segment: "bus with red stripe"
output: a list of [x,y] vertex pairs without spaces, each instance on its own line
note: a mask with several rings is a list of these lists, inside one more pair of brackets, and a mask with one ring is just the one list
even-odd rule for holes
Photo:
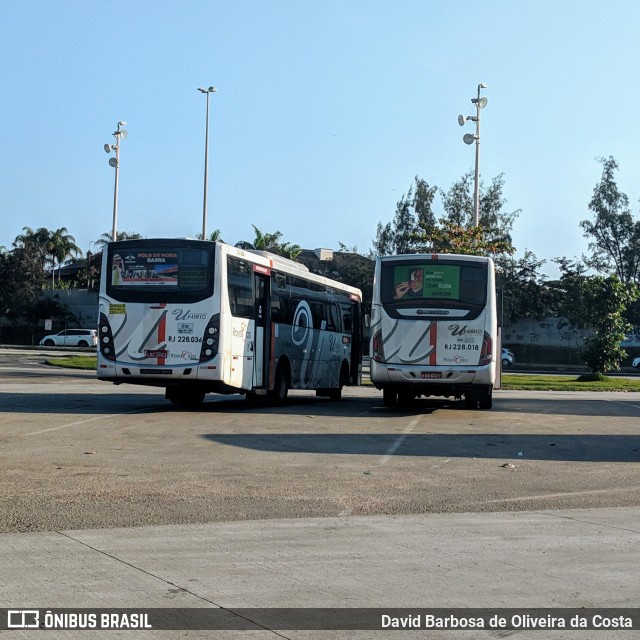
[[408,403],[418,396],[443,396],[464,399],[466,408],[490,409],[497,371],[497,313],[494,262],[488,257],[448,254],[413,254],[378,257],[375,268],[371,325],[371,382],[383,392],[384,404],[389,407]]
[[362,293],[359,289],[313,274],[302,264],[265,252],[243,250],[226,244],[186,239],[141,239],[108,243],[103,252],[99,307],[98,378],[116,384],[124,383],[162,387],[166,398],[176,404],[199,404],[207,393],[241,393],[252,399],[263,394],[278,404],[286,399],[289,389],[313,389],[319,395],[339,400],[343,386],[359,384],[361,376],[362,335],[361,310]]

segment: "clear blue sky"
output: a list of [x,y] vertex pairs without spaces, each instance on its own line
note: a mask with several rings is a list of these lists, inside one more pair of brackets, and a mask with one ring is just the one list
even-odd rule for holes
[[308,247],[337,248],[339,242],[368,251],[378,222],[392,219],[397,201],[417,176],[445,189],[474,166],[474,150],[461,141],[473,126],[458,127],[457,114],[470,115],[478,82],[486,83],[489,103],[482,115],[481,173],[486,183],[503,171],[508,210],[522,209],[513,236],[520,256],[526,247],[542,258],[579,256],[587,247],[579,226],[602,169],[596,157],[613,155],[619,163],[618,185],[629,197],[637,215],[640,192],[640,75],[640,4],[636,1],[510,1],[457,2],[418,0],[379,1],[319,0],[67,1],[0,0],[2,154],[0,158],[0,244],[9,247],[23,226],[67,227],[84,251],[112,225],[114,172],[103,149],[120,119],[127,121],[128,138],[122,142],[118,228],[151,236],[194,236],[202,227],[205,100],[196,87],[214,84],[219,91],[211,97],[208,230],[220,228],[227,243],[253,238],[252,222],[264,231],[282,230],[286,240]]

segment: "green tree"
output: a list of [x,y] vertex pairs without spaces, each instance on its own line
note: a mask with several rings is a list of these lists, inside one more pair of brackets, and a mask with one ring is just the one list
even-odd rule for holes
[[[466,174],[445,192],[417,177],[415,182],[397,204],[394,219],[385,225],[378,223],[373,255],[386,255],[417,252],[442,252],[489,255],[512,255],[515,250],[512,245],[511,234],[514,221],[520,211],[505,212],[506,201],[502,193],[504,182],[502,174],[494,178],[487,190],[480,184],[480,223],[477,228],[473,228],[473,183],[471,174]],[[437,194],[441,196],[443,213],[437,218],[434,207],[435,199]]]
[[252,224],[254,231],[255,237],[252,242],[242,240],[236,243],[235,246],[242,249],[268,251],[275,254],[295,260],[302,250],[299,245],[286,242],[282,242],[283,234],[279,230],[271,233],[261,231],[257,226]]
[[[225,242],[222,238],[222,233],[220,229],[215,229],[208,236],[207,240],[211,242]],[[203,240],[203,234],[200,232],[196,234],[196,239]]]
[[[117,231],[116,236],[117,241],[141,239],[143,236],[137,232]],[[112,241],[112,232],[103,232],[95,243],[98,246],[102,248],[107,244]]]
[[60,283],[60,272],[62,264],[70,257],[82,255],[82,251],[77,245],[74,237],[70,235],[66,227],[62,227],[49,233],[48,247],[47,252],[51,263],[52,281],[52,288],[55,288],[55,267],[58,266],[58,280]]
[[511,257],[503,256],[496,261],[496,286],[503,289],[503,311],[505,319],[511,323],[523,318],[541,318],[553,314],[552,296],[546,282],[546,278],[541,272],[541,268],[546,262],[537,258],[533,252],[525,250],[524,256],[518,259]]
[[599,159],[603,166],[601,178],[594,189],[592,198],[589,204],[589,209],[595,216],[592,220],[583,220],[580,225],[589,241],[590,256],[586,258],[587,265],[603,274],[615,274],[623,284],[638,282],[640,274],[640,221],[636,221],[632,216],[627,195],[619,190],[615,178],[615,172],[620,168],[613,157]]
[[638,298],[638,291],[635,285],[624,285],[615,275],[606,278],[598,276],[584,278],[583,287],[584,304],[589,308],[589,321],[595,333],[585,341],[585,347],[582,355],[586,363],[590,368],[594,377],[599,377],[606,372],[619,369],[621,362],[627,355],[621,344],[631,329],[631,324],[624,318],[624,313],[629,303]]
[[34,230],[26,225],[20,234],[14,239],[13,247],[24,249],[33,254],[35,259],[39,262],[43,273],[46,269],[49,255],[49,245],[50,231],[43,227]]
[[41,257],[30,248],[28,243],[26,247],[16,247],[10,252],[0,254],[0,315],[16,318],[25,314],[31,305],[35,303],[40,296],[45,282],[45,272],[42,267]]
[[386,224],[378,223],[376,239],[374,241],[374,255],[381,255],[405,254],[415,252],[418,247],[417,236],[421,230],[431,230],[436,228],[437,224],[433,206],[434,198],[438,191],[437,187],[433,187],[416,175],[415,182],[396,204],[396,210],[393,220]]

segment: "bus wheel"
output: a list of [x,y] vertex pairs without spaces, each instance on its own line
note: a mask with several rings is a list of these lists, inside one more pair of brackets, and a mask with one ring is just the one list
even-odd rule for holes
[[340,374],[339,387],[337,388],[330,389],[328,396],[331,401],[337,401],[341,400],[342,396],[342,388],[349,384],[349,371],[348,366],[345,362],[341,368]]
[[492,390],[490,389],[484,393],[480,396],[479,405],[480,409],[484,410],[488,410],[492,408]]
[[275,375],[274,387],[270,394],[271,403],[275,405],[281,405],[286,401],[288,394],[288,380],[286,368],[283,364],[278,364]]
[[410,392],[402,392],[398,394],[398,405],[401,407],[407,407],[411,406],[415,398],[414,394]]
[[383,404],[385,407],[392,408],[396,407],[398,402],[398,396],[397,392],[385,388],[383,391]]
[[185,388],[178,386],[173,387],[167,387],[165,393],[165,398],[174,404],[182,406],[195,406],[199,405],[204,401],[205,393],[196,389]]
[[475,392],[469,392],[465,394],[464,403],[465,409],[475,410],[478,405],[478,397]]

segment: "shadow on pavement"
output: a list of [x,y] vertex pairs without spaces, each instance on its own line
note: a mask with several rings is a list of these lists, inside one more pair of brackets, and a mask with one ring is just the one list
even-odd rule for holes
[[[294,393],[283,406],[274,406],[266,402],[249,403],[240,395],[223,396],[212,394],[207,395],[204,404],[192,407],[184,407],[173,405],[164,399],[164,388],[149,388],[143,393],[128,392],[92,393],[89,387],[86,393],[66,393],[64,384],[51,385],[52,393],[28,393],[0,392],[0,413],[107,414],[125,413],[134,410],[153,412],[202,413],[236,413],[250,415],[305,415],[311,412],[317,416],[362,417],[373,420],[407,416],[428,415],[443,411],[463,411],[470,416],[488,416],[504,413],[571,416],[636,417],[640,416],[640,400],[627,399],[626,394],[619,394],[619,399],[586,399],[577,392],[571,397],[566,396],[530,399],[522,398],[496,397],[492,411],[466,411],[462,401],[442,399],[418,399],[409,406],[400,408],[385,408],[382,404],[382,395],[363,397],[345,397],[342,401],[334,402],[314,396],[312,392]],[[60,393],[52,392],[59,387]]]
[[215,443],[265,452],[385,456],[392,449],[394,456],[443,457],[450,458],[474,458],[586,462],[640,462],[640,436],[610,435],[543,435],[520,434],[515,435],[471,434],[317,434],[206,434],[201,437]]

